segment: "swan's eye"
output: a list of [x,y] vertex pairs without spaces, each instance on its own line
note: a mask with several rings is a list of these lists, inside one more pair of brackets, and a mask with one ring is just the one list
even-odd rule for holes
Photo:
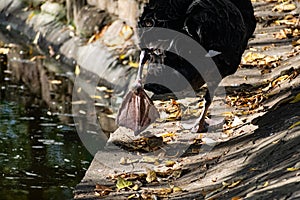
[[147,27],[153,27],[154,25],[155,24],[153,19],[145,19],[144,21],[144,25]]

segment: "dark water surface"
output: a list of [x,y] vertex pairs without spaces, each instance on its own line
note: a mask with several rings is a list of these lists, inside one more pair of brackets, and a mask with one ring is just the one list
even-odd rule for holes
[[71,125],[65,125],[59,122],[58,118],[51,115],[46,106],[42,105],[31,95],[23,85],[11,84],[9,81],[1,82],[0,111],[0,172],[1,176],[0,181],[0,199],[8,200],[12,199],[16,200],[20,199],[24,200],[29,199],[71,199],[73,196],[72,191],[75,185],[79,183],[83,176],[92,158],[80,141],[77,135],[75,128]]
[[[0,177],[0,200],[26,200],[28,199],[37,200],[49,199],[58,200],[72,199],[74,187],[78,184],[83,177],[92,159],[92,157],[83,145],[78,136],[72,119],[69,114],[62,112],[58,114],[53,113],[39,95],[34,94],[22,83],[14,81],[11,72],[7,70],[6,59],[19,61],[13,57],[7,59],[6,55],[0,54]],[[61,99],[61,90],[56,94],[51,91],[50,95]],[[61,100],[61,104],[65,104],[66,100]]]

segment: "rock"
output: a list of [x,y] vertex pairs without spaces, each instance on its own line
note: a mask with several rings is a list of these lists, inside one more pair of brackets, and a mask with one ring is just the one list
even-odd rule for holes
[[111,14],[113,14],[117,16],[122,20],[126,22],[129,26],[135,27],[136,25],[136,20],[140,13],[139,5],[139,1],[135,0],[87,0],[88,4],[96,7],[102,10],[106,10]]
[[41,7],[41,11],[55,16],[56,17],[61,18],[65,17],[65,10],[63,6],[64,5],[62,5],[58,3],[52,3],[48,1],[44,3]]
[[136,27],[137,22],[136,21],[137,17],[138,18],[140,12],[138,3],[134,0],[119,0],[118,3],[118,10],[119,18],[125,20],[128,25],[134,27]]
[[77,34],[82,36],[85,37],[89,37],[93,35],[95,33],[100,31],[102,27],[106,25],[111,22],[111,18],[109,14],[103,10],[97,9],[99,8],[95,8],[88,6],[84,6],[80,11],[77,18],[76,26],[77,30],[76,29]]

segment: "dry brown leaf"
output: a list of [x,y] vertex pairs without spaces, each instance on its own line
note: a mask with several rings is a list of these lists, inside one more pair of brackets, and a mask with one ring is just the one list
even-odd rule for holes
[[157,177],[156,172],[155,171],[148,168],[146,168],[147,174],[146,180],[149,184],[150,183],[154,181],[156,181]]
[[277,39],[285,39],[293,37],[296,37],[300,35],[300,33],[298,29],[286,28],[285,29],[281,29],[280,32],[275,33],[274,36]]
[[294,10],[297,8],[295,4],[293,3],[289,3],[283,2],[285,3],[282,3],[273,7],[272,11],[277,12],[286,12]]
[[175,101],[177,100],[171,99],[170,103],[169,103],[165,109],[165,112],[169,114],[168,118],[166,119],[169,121],[177,120],[181,119],[182,115],[182,111],[180,105],[181,104]]
[[284,30],[280,30],[280,32],[275,33],[274,36],[276,39],[286,39],[288,37],[285,32]]
[[232,196],[231,200],[242,200],[242,198],[237,196],[233,197]]
[[109,193],[113,191],[110,187],[104,186],[105,185],[96,184],[96,186],[94,190],[96,196],[105,196],[109,194]]
[[257,66],[262,68],[267,69],[271,67],[275,67],[279,65],[279,61],[281,60],[281,57],[277,56],[266,55],[261,53],[252,52],[248,52],[245,56],[243,56],[241,64],[244,65],[250,65]]
[[288,26],[295,25],[297,22],[297,18],[294,16],[290,14],[291,15],[287,15],[283,18],[285,19],[277,20],[274,22],[276,26],[277,25],[290,25]]
[[172,193],[172,188],[165,188],[151,189],[150,188],[146,191],[149,193],[156,194],[160,196],[162,195],[166,195]]
[[177,135],[176,133],[172,132],[168,132],[161,135],[162,139],[163,137],[163,142],[168,143],[166,142],[170,142],[176,139]]

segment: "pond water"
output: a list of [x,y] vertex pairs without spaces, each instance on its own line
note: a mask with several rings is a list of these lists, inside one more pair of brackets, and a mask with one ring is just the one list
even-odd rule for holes
[[[8,200],[12,199],[16,200],[37,199],[41,200],[46,199],[57,199],[61,200],[68,199],[72,199],[74,187],[78,184],[83,177],[92,159],[91,155],[84,147],[77,134],[74,124],[68,114],[54,115],[50,111],[48,106],[38,97],[30,92],[28,88],[22,84],[11,80],[12,78],[9,72],[3,73],[3,65],[0,64],[2,71],[0,74],[0,177],[0,199]],[[59,118],[70,118],[63,122]]]

